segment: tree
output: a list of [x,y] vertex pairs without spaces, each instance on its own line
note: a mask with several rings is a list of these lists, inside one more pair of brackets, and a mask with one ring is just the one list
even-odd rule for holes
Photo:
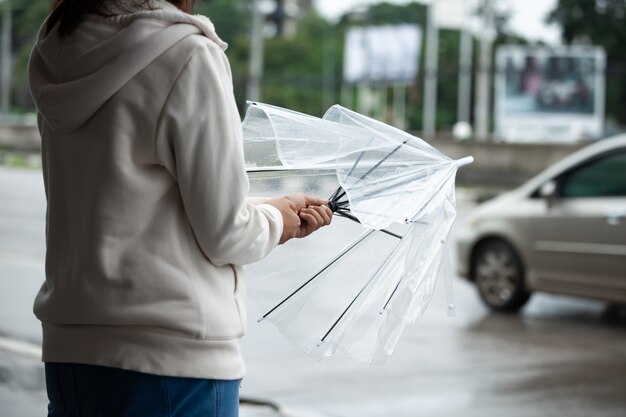
[[30,111],[34,108],[27,85],[27,75],[26,66],[39,29],[50,9],[50,2],[47,0],[13,0],[13,40],[12,49],[14,52],[12,74],[12,96],[11,100],[13,107],[19,111]]
[[318,15],[315,11],[311,10],[299,20],[297,34],[291,38],[276,37],[266,40],[265,61],[265,70],[263,84],[263,100],[271,103],[307,113],[319,115],[323,109],[322,99],[324,55],[324,47],[330,40],[329,35],[332,31],[329,23]]
[[198,0],[196,4],[194,12],[209,17],[215,26],[218,33],[221,39],[230,44],[235,43],[240,37],[246,37],[250,29],[251,23],[251,14],[249,8],[249,2],[240,0]]

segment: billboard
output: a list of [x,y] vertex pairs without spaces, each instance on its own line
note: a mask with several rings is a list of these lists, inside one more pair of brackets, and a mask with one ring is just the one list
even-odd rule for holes
[[470,18],[468,11],[469,11],[468,4],[469,4],[467,0],[438,0],[432,4],[435,6],[435,23],[438,28],[455,29],[462,29],[468,26],[468,21]]
[[495,113],[496,135],[503,140],[511,141],[560,142],[574,142],[582,140],[597,139],[603,135],[604,108],[605,93],[604,86],[605,54],[602,49],[593,47],[572,47],[556,49],[516,46],[506,46],[498,48],[496,55]]
[[362,27],[351,28],[346,34],[344,54],[344,81],[354,84],[365,82],[375,84],[414,84],[418,71],[421,43],[421,30],[418,25],[410,24],[401,24],[393,25]]

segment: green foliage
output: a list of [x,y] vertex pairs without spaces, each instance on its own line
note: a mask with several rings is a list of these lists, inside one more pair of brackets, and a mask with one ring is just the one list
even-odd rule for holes
[[[339,101],[342,75],[343,45],[346,32],[350,27],[404,23],[415,23],[425,28],[427,9],[423,3],[413,2],[403,5],[385,3],[375,4],[359,12],[345,15],[334,25],[312,11],[298,17],[297,30],[294,36],[266,39],[262,93],[264,101],[312,114],[319,115],[330,105]],[[626,44],[625,0],[560,0],[549,19],[563,28],[564,39],[569,42],[584,40],[605,47],[609,60],[607,97],[608,101],[607,112],[622,122],[626,122],[626,107],[619,104],[626,102],[626,49],[622,45]],[[249,0],[197,0],[195,12],[208,16],[213,22],[220,37],[230,44],[227,53],[233,74],[235,92],[240,111],[244,108],[249,67],[251,14]],[[33,106],[26,85],[26,65],[37,32],[49,9],[51,0],[14,0],[14,37],[13,108],[29,110]],[[456,121],[460,39],[459,31],[441,30],[439,42],[439,71],[437,123],[439,130],[448,128]],[[422,45],[420,72],[414,83],[407,89],[407,116],[410,129],[421,129],[425,45]],[[497,18],[497,44],[528,43],[524,38],[507,32],[508,16],[502,15]],[[477,63],[478,47],[475,43],[474,54]]]
[[249,36],[252,17],[249,5],[249,0],[197,0],[194,12],[209,17],[213,23],[220,38],[229,44],[226,54],[228,57],[233,75],[234,89],[239,109],[243,112],[246,100],[245,95],[247,82],[248,64],[250,47]]
[[397,24],[400,23],[416,23],[425,28],[427,12],[427,7],[420,3],[413,2],[406,5],[397,5],[389,3],[381,3],[372,5],[360,15],[354,16],[344,15],[340,21],[340,26],[344,27],[354,23],[361,23],[369,25]]
[[13,151],[9,149],[4,149],[0,148],[0,166],[14,168],[36,169],[41,170],[41,157],[37,154],[19,152]]
[[33,105],[28,91],[26,71],[27,63],[39,29],[50,9],[50,2],[47,0],[12,0],[13,16],[13,43],[12,48],[14,52],[12,74],[12,106],[18,109],[32,109]]
[[218,33],[221,39],[230,44],[234,43],[238,38],[247,36],[251,25],[251,15],[247,6],[247,2],[234,0],[201,0],[196,2],[194,12],[209,17],[215,26]]
[[321,93],[323,82],[324,49],[332,40],[328,33],[332,32],[329,24],[312,10],[299,23],[297,34],[291,38],[277,38],[265,40],[265,63],[262,95],[264,101],[312,114],[319,114],[323,111],[322,97]]
[[[292,37],[265,39],[264,78],[262,88],[263,100],[278,105],[313,114],[319,115],[329,106],[339,100],[342,70],[343,44],[346,30],[353,25],[378,25],[410,22],[425,26],[426,7],[419,3],[410,3],[403,6],[382,3],[371,6],[360,16],[346,15],[336,25],[332,25],[313,10],[298,18],[297,33]],[[251,17],[248,0],[197,0],[194,12],[208,16],[213,22],[220,37],[230,45],[227,51],[233,75],[235,92],[240,111],[244,108],[246,88],[248,76]],[[26,69],[28,59],[36,34],[50,7],[50,0],[14,0],[14,60],[13,106],[18,108],[33,109],[27,88]],[[440,76],[438,125],[449,126],[456,120],[456,74],[459,38],[458,33],[443,31],[440,42],[440,61],[443,71]],[[412,128],[419,128],[421,124],[421,78],[407,93],[409,119]]]
[[626,47],[626,0],[559,0],[555,8],[549,15],[547,19],[548,23],[557,23],[562,29],[562,35],[564,42],[571,44],[580,43],[604,47],[607,54],[606,107],[607,116],[613,118],[622,124],[626,124],[626,80]]

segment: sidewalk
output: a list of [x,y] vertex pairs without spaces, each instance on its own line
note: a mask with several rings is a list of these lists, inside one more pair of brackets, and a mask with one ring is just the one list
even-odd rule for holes
[[[45,385],[44,367],[35,353],[36,349],[34,345],[25,344],[16,348],[23,353],[11,352],[12,346],[8,346],[10,339],[0,338],[0,417],[45,417],[48,403]],[[284,408],[277,404],[251,399],[242,398],[242,403],[240,407],[240,417],[325,417],[319,414],[305,410],[301,410],[290,408]]]
[[41,417],[46,415],[47,399],[45,388],[43,366],[39,360],[0,350],[0,415],[4,417]]

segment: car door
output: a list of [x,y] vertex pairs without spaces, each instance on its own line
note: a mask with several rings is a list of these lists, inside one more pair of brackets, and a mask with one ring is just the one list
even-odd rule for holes
[[586,161],[561,175],[556,180],[557,188],[554,198],[547,201],[541,215],[537,216],[532,226],[532,266],[537,276],[539,289],[617,300],[626,300],[626,150],[622,149],[604,154]]

